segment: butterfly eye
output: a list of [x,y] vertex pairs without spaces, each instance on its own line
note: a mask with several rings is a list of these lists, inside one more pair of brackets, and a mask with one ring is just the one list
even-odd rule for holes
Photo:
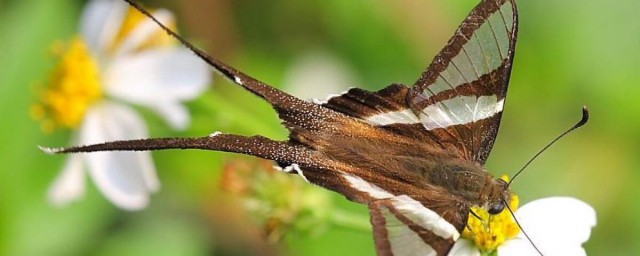
[[494,204],[492,204],[488,210],[488,213],[492,215],[498,214],[504,210],[505,206],[504,202],[501,201]]

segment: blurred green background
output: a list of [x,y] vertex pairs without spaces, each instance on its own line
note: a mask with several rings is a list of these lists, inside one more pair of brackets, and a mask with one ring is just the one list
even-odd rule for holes
[[[366,228],[330,223],[311,230],[292,229],[279,244],[267,243],[260,239],[260,226],[242,214],[229,214],[239,208],[235,199],[220,190],[220,169],[230,160],[245,159],[232,154],[196,151],[153,152],[163,186],[145,210],[137,212],[120,211],[104,199],[90,181],[85,199],[64,208],[51,207],[45,200],[46,190],[62,167],[65,157],[44,155],[35,145],[67,146],[70,133],[43,134],[29,115],[34,84],[46,82],[55,63],[48,53],[54,40],[68,40],[76,33],[79,15],[85,2],[78,0],[0,0],[0,182],[0,255],[206,255],[279,254],[302,255],[374,255],[372,236]],[[565,138],[536,161],[513,186],[523,202],[554,195],[569,195],[590,203],[597,210],[598,222],[586,247],[590,255],[635,255],[640,253],[640,207],[638,203],[640,172],[640,0],[621,0],[613,2],[593,0],[521,0],[519,4],[521,22],[515,63],[500,133],[487,167],[496,175],[513,173],[541,147],[580,118],[580,107],[587,104],[593,117],[587,126]],[[168,8],[176,13],[181,31],[213,55],[270,84],[306,97],[324,98],[324,92],[341,92],[340,83],[375,90],[394,82],[413,83],[471,8],[477,4],[477,0],[197,0],[169,1],[146,1],[147,6]],[[188,132],[172,132],[157,116],[143,110],[153,136],[201,136],[217,130],[245,134],[260,134],[283,139],[286,135],[274,113],[259,99],[216,76],[211,92],[188,104],[194,117]],[[324,88],[317,81],[334,81],[326,77],[309,77],[308,85],[296,78],[310,58],[341,69],[328,72],[342,78]],[[355,223],[367,223],[367,207],[348,202],[339,195],[317,189],[316,193],[329,195],[334,212],[349,213]]]

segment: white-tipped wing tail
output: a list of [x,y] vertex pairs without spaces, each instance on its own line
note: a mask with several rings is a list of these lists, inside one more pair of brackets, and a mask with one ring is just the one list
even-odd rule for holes
[[61,152],[64,151],[64,148],[56,147],[58,148],[51,147],[47,147],[39,145],[38,144],[38,148],[43,152],[49,155],[53,155]]

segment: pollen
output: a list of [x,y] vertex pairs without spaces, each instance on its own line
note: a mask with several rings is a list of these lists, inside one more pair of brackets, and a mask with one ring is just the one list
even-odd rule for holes
[[76,37],[62,50],[57,46],[56,55],[60,56],[60,61],[52,73],[48,86],[40,91],[38,97],[38,102],[31,107],[31,114],[33,118],[42,122],[42,127],[44,131],[49,132],[57,128],[65,128],[74,129],[80,124],[88,107],[102,97],[102,86],[100,82],[99,70],[95,59],[90,54],[86,45],[82,39]]
[[[472,207],[472,211],[477,214],[480,218],[475,217],[470,213],[467,226],[463,232],[462,237],[472,241],[482,252],[491,253],[499,246],[506,241],[515,237],[521,231],[510,212],[506,209],[500,213],[495,215],[489,214],[487,210],[480,207]],[[519,207],[519,199],[517,195],[512,194],[509,206],[514,212]]]

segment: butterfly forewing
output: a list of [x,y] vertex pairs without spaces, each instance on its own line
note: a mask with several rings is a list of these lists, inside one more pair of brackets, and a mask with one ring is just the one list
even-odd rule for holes
[[476,161],[483,164],[486,160],[492,147],[497,133],[506,95],[515,46],[517,30],[517,16],[515,3],[510,0],[484,0],[467,17],[442,51],[437,55],[432,63],[411,90],[408,103],[420,120],[425,129],[432,131],[442,141],[454,144],[463,158]]
[[329,99],[323,106],[412,138],[419,142],[434,144],[462,158],[484,164],[492,148],[498,129],[504,104],[515,47],[517,28],[517,16],[515,3],[511,0],[483,0],[467,17],[445,47],[435,58],[431,64],[412,88],[395,84],[376,92],[370,92],[358,88],[354,88],[341,95]]

